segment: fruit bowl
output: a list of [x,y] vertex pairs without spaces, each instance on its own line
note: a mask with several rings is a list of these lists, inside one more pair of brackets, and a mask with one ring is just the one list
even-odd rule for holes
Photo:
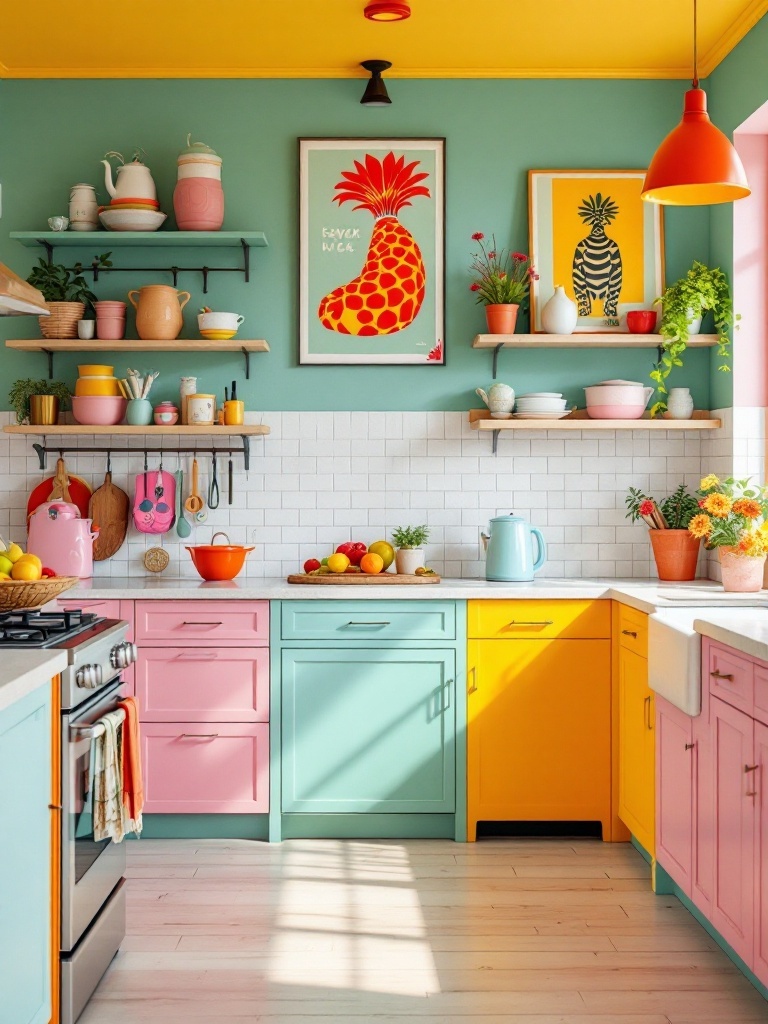
[[18,581],[10,580],[0,581],[0,613],[18,609],[26,609],[37,608],[54,599],[62,593],[81,581],[78,576],[60,576],[34,581]]

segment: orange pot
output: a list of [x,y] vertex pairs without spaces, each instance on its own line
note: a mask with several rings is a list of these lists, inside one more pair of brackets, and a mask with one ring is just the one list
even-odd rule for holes
[[489,333],[494,334],[510,334],[514,333],[519,306],[515,304],[490,304],[485,306],[487,323]]
[[186,546],[194,565],[201,577],[207,581],[221,581],[234,579],[242,569],[245,562],[246,555],[253,550],[253,546],[215,544],[216,537],[223,536],[229,539],[225,533],[218,532],[213,536],[211,545]]
[[701,539],[692,537],[687,529],[678,530],[666,529],[651,529],[649,532],[659,579],[666,581],[688,581],[696,579],[696,569]]

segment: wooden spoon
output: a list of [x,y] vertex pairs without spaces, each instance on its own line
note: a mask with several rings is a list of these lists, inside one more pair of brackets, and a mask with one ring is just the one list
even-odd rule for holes
[[198,463],[195,457],[192,466],[192,483],[191,492],[185,503],[185,509],[191,514],[195,514],[202,510],[204,503],[198,492]]

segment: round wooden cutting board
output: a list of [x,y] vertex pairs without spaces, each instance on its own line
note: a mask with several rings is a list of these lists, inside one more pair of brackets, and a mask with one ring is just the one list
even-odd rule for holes
[[339,573],[315,576],[304,574],[292,574],[287,577],[287,583],[293,584],[342,585],[397,585],[436,584],[441,582],[441,577],[437,574],[421,576],[391,573],[382,573],[375,575],[361,573],[348,574]]

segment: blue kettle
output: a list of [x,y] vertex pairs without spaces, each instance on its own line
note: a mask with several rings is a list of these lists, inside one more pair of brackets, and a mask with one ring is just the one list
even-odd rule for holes
[[[511,582],[527,582],[534,580],[534,575],[546,562],[546,544],[542,533],[526,520],[513,514],[494,517],[490,522],[490,534],[481,533],[486,553],[486,579],[490,581]],[[532,539],[535,535],[537,543],[537,556],[534,561]]]

